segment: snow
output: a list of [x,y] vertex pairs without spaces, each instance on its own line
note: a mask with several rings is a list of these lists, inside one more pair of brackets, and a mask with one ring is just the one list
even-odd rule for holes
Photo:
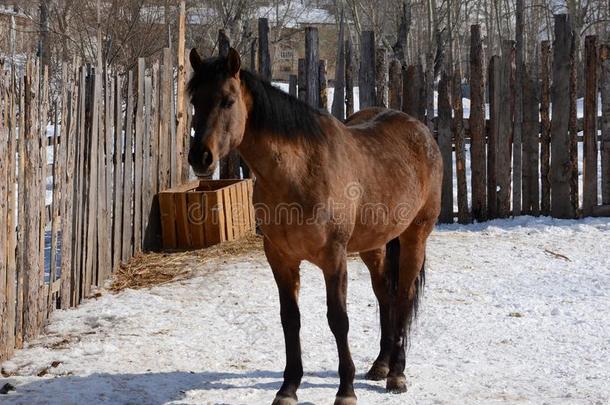
[[[356,390],[360,404],[526,403],[608,403],[610,372],[610,271],[610,218],[573,221],[525,217],[464,226],[452,225],[437,227],[428,244],[427,287],[407,359],[408,394],[386,395],[383,382],[367,382],[362,376],[377,354],[379,334],[377,306],[364,265],[357,258],[350,259],[348,309],[350,316],[350,343],[357,371]],[[269,267],[260,251],[241,256],[224,258],[204,264],[194,263],[196,277],[140,291],[128,290],[115,295],[107,293],[72,310],[54,312],[46,333],[2,365],[7,380],[16,385],[16,391],[0,398],[2,404],[131,403],[213,404],[217,403],[250,404],[270,403],[283,378],[284,350],[276,289]],[[326,322],[325,296],[321,271],[306,263],[302,267],[301,311],[304,376],[298,398],[305,403],[322,404],[332,401],[338,385],[335,343]]]

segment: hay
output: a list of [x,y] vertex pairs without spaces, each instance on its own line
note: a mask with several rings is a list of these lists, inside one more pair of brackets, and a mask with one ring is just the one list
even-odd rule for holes
[[140,289],[163,284],[190,277],[197,268],[206,263],[217,260],[225,260],[232,257],[262,252],[262,237],[255,235],[250,235],[241,239],[223,243],[204,249],[191,251],[170,253],[151,253],[139,255],[134,257],[116,271],[109,289],[115,293],[128,288],[133,289]]

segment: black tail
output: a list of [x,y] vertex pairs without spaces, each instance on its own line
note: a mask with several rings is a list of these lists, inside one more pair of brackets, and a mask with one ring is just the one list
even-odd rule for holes
[[[391,291],[394,297],[398,289],[399,273],[400,242],[398,238],[394,238],[386,244],[385,264]],[[425,260],[415,282],[415,289],[413,299],[409,302],[407,318],[406,319],[406,330],[407,334],[410,332],[412,323],[416,319],[421,298],[425,284]]]

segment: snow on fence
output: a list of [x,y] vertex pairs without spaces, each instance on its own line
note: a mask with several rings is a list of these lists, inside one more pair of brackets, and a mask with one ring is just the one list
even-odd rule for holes
[[[135,71],[121,77],[110,67],[73,64],[62,66],[60,98],[51,106],[49,102],[48,69],[42,69],[35,58],[28,60],[24,74],[4,70],[1,77],[0,158],[0,360],[9,357],[12,351],[40,333],[51,310],[76,306],[106,280],[115,268],[143,250],[160,243],[160,229],[156,192],[182,183],[189,176],[185,152],[190,115],[176,110],[184,107],[185,103],[176,103],[175,89],[182,87],[183,96],[185,75],[184,57],[179,58],[180,69],[174,69],[172,51],[164,49],[162,61],[147,68],[141,58]],[[50,126],[47,117],[56,117]]]

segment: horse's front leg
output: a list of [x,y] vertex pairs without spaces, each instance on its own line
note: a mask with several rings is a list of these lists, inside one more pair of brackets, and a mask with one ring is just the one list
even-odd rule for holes
[[355,370],[348,343],[349,322],[346,305],[347,285],[347,276],[346,253],[345,247],[334,247],[328,255],[323,259],[322,264],[326,285],[327,297],[327,316],[330,328],[336,340],[339,358],[339,368],[340,384],[335,401],[335,405],[356,405],[356,400],[353,385]]
[[266,238],[264,244],[266,255],[272,269],[279,293],[281,322],[283,329],[285,342],[286,360],[283,383],[272,404],[277,405],[297,405],[297,400],[296,392],[300,384],[303,374],[300,340],[300,313],[298,305],[298,298],[300,283],[299,266],[301,261],[287,258],[275,249]]

